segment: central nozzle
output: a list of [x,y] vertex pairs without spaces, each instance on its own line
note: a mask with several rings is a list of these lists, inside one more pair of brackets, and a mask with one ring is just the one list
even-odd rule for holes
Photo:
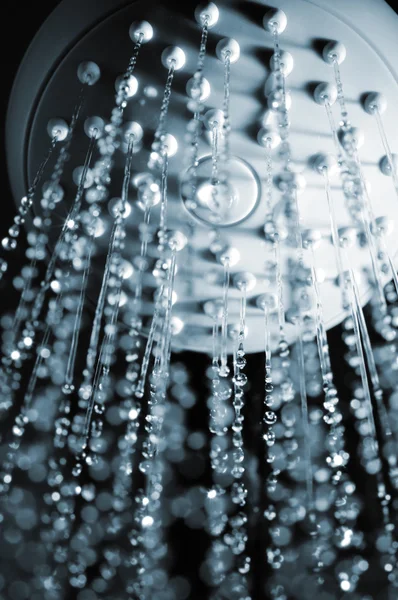
[[235,225],[245,220],[254,210],[258,204],[260,197],[260,180],[253,168],[244,160],[234,156],[230,157],[223,166],[224,172],[220,172],[218,182],[212,181],[212,156],[206,156],[201,158],[195,171],[191,168],[183,175],[181,183],[181,194],[184,205],[192,216],[211,227],[217,226],[224,227]]

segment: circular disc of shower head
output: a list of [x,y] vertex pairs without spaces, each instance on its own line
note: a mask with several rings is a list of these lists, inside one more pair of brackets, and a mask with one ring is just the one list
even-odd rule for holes
[[187,170],[181,177],[181,194],[185,207],[192,216],[200,222],[211,227],[223,228],[233,226],[247,219],[256,208],[260,199],[261,187],[259,177],[246,161],[233,156],[229,158],[223,166],[225,170],[224,175],[226,180],[215,184],[211,181],[212,156],[203,156],[198,162],[196,173],[195,184],[193,189],[191,168]]
[[[214,225],[181,199],[181,180],[188,167],[187,126],[193,117],[192,98],[186,95],[186,85],[196,71],[201,32],[194,13],[198,2],[139,0],[63,0],[40,30],[22,64],[12,93],[7,121],[7,155],[11,182],[16,200],[25,195],[50,144],[47,127],[51,119],[70,120],[82,86],[77,76],[79,64],[90,61],[98,65],[102,76],[95,85],[87,87],[81,122],[77,125],[69,160],[62,183],[66,195],[56,204],[54,223],[61,225],[76,192],[72,171],[83,165],[88,142],[83,125],[88,117],[100,117],[108,124],[114,102],[115,81],[126,69],[135,46],[128,33],[131,23],[147,20],[153,28],[153,37],[142,46],[134,73],[138,87],[125,107],[125,121],[138,123],[144,131],[143,139],[134,148],[132,182],[129,193],[130,214],[126,219],[127,234],[124,258],[133,265],[124,283],[127,296],[134,294],[137,270],[132,257],[140,255],[139,226],[143,219],[137,181],[148,176],[148,165],[154,133],[157,127],[167,73],[161,58],[166,47],[179,46],[187,59],[183,68],[175,73],[166,130],[177,142],[174,156],[169,157],[168,208],[168,227],[182,231],[190,241],[179,255],[173,314],[183,325],[173,339],[173,347],[211,353],[213,320],[204,309],[205,303],[222,297],[223,267],[210,247],[214,243]],[[280,0],[274,0],[273,7],[287,14],[287,25],[280,37],[281,49],[291,54],[295,63],[285,82],[293,102],[289,112],[292,171],[303,175],[308,185],[298,199],[302,230],[316,230],[322,233],[322,242],[316,250],[316,269],[322,269],[326,278],[319,284],[326,328],[332,327],[342,321],[341,293],[336,284],[337,271],[330,233],[329,215],[322,177],[313,170],[311,159],[316,153],[335,153],[325,108],[314,101],[313,92],[319,82],[333,82],[333,68],[321,56],[327,41],[340,41],[348,51],[345,61],[340,65],[350,121],[365,134],[365,142],[359,152],[372,193],[374,217],[386,216],[398,222],[398,204],[391,178],[382,176],[378,163],[385,154],[374,117],[365,112],[361,99],[371,92],[382,92],[389,105],[382,118],[393,142],[397,119],[398,71],[393,59],[398,49],[397,34],[398,18],[383,0]],[[231,65],[230,113],[231,154],[240,166],[247,165],[253,187],[245,198],[240,189],[239,176],[235,170],[222,199],[238,210],[229,222],[219,223],[220,244],[240,250],[240,261],[231,270],[232,279],[237,272],[251,272],[258,283],[248,294],[246,351],[253,352],[264,350],[264,311],[258,298],[275,292],[275,271],[272,267],[273,256],[265,242],[264,226],[268,212],[266,150],[256,141],[259,129],[276,125],[275,113],[270,112],[264,90],[271,89],[275,74],[269,66],[273,51],[273,36],[263,28],[263,17],[271,6],[262,0],[254,4],[231,0],[218,0],[219,20],[210,30],[203,74],[210,85],[210,94],[204,102],[204,111],[223,108],[224,66],[215,53],[218,41],[224,38],[235,38],[240,47],[240,60]],[[148,249],[149,271],[144,274],[143,318],[153,315],[156,281],[151,273],[158,256],[156,233]],[[100,281],[112,222],[111,212],[105,207],[96,240],[95,280]],[[331,182],[339,228],[356,226],[361,240],[361,224],[356,221],[336,179]],[[120,197],[125,157],[126,143],[117,152],[108,200]],[[286,312],[291,304],[287,262],[298,259],[296,250],[284,244],[281,252]],[[371,267],[368,250],[358,243],[350,251],[351,266],[357,273]],[[240,291],[231,286],[228,315],[231,332],[239,323]],[[203,128],[198,140],[199,165],[207,164],[212,152],[210,132]],[[281,190],[274,184],[272,198],[278,223],[285,208]],[[358,281],[362,304],[370,299],[370,288],[365,276]],[[270,315],[273,344],[278,340],[277,310]],[[398,237],[390,236],[386,241],[391,257],[398,253]],[[273,152],[275,182],[282,166],[278,147]],[[151,222],[154,227],[159,223],[160,203],[152,208]],[[151,173],[154,195],[158,195],[159,173]],[[203,180],[205,214],[209,182],[208,172]],[[295,329],[287,324],[287,340],[293,341]],[[339,102],[332,107],[335,120],[339,122]],[[34,212],[40,214],[40,196],[35,197]],[[88,291],[94,303],[96,296],[95,281]]]

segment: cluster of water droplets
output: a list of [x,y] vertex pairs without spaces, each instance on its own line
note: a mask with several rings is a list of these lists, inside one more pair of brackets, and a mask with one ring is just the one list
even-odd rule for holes
[[[267,498],[262,513],[268,541],[264,557],[273,571],[265,589],[274,600],[284,600],[294,593],[293,576],[298,567],[304,571],[305,598],[326,590],[328,570],[336,570],[337,593],[354,592],[369,566],[364,553],[364,535],[356,526],[361,507],[347,471],[350,456],[346,447],[344,418],[333,373],[311,238],[308,242],[311,268],[305,266],[298,196],[304,185],[291,160],[286,54],[281,54],[278,23],[270,28],[274,43],[273,84],[267,103],[276,116],[277,128],[262,130],[258,140],[266,149],[266,215],[264,227],[267,277],[274,279],[275,294],[264,295],[265,359],[262,428],[265,453],[265,481],[251,471],[243,431],[247,375],[245,343],[248,281],[236,285],[241,292],[240,322],[235,334],[230,322],[229,298],[234,249],[225,246],[217,230],[209,249],[218,256],[223,270],[222,296],[213,305],[212,364],[210,368],[209,439],[199,430],[188,436],[185,419],[195,400],[184,367],[171,365],[174,297],[179,253],[188,242],[183,232],[169,229],[168,182],[174,139],[166,130],[174,76],[185,59],[180,48],[168,47],[161,59],[168,72],[158,121],[146,171],[132,179],[144,217],[139,225],[140,253],[135,258],[136,275],[133,299],[122,315],[128,331],[122,333],[119,318],[123,303],[125,220],[135,144],[143,134],[137,122],[122,124],[131,80],[142,44],[152,38],[152,28],[146,22],[133,25],[130,34],[135,44],[131,60],[119,84],[109,123],[103,126],[98,119],[88,125],[89,144],[84,164],[77,172],[77,191],[38,290],[34,288],[40,264],[47,257],[53,210],[64,196],[60,183],[82,104],[80,98],[50,178],[42,190],[43,217],[35,219],[27,254],[29,262],[14,285],[22,292],[14,319],[5,319],[1,381],[3,412],[10,409],[24,377],[22,369],[31,359],[33,363],[22,405],[13,422],[2,466],[1,496],[6,512],[18,505],[18,487],[12,486],[15,467],[39,478],[21,444],[29,425],[40,424],[39,401],[44,398],[53,411],[52,448],[43,461],[46,490],[42,501],[40,537],[50,562],[35,572],[35,589],[56,600],[62,597],[65,581],[74,591],[87,589],[93,598],[107,596],[121,572],[125,593],[137,598],[183,598],[172,588],[168,557],[167,527],[177,517],[207,530],[211,540],[202,568],[214,598],[249,599],[252,568],[249,482],[251,477]],[[373,479],[380,510],[380,524],[375,543],[379,561],[391,584],[398,586],[394,517],[396,508],[390,491],[397,488],[395,397],[391,391],[389,409],[385,404],[384,382],[378,371],[378,354],[373,350],[354,272],[348,260],[349,236],[337,230],[328,171],[322,167],[344,309],[348,315],[343,325],[349,365],[356,370],[350,406],[359,438],[360,465]],[[373,316],[373,328],[390,342],[389,357],[383,358],[396,372],[397,281],[391,258],[382,242],[386,224],[375,222],[358,153],[356,134],[349,121],[338,61],[332,58],[341,115],[340,129],[336,130],[329,100],[325,101],[346,198],[355,218],[362,224],[371,260],[371,282],[377,294]],[[119,149],[126,153],[121,195],[111,206],[113,220],[91,333],[82,353],[86,368],[77,372],[84,307],[102,204],[108,197],[115,155]],[[231,67],[239,51],[230,39],[218,47],[224,70],[223,110],[206,117],[211,135],[213,213],[221,217],[221,201],[229,180]],[[200,15],[201,39],[196,71],[188,86],[189,108],[194,115],[187,128],[189,182],[194,199],[206,87],[203,75],[211,13]],[[175,483],[175,472],[190,450],[200,453],[209,441],[211,484],[204,490],[194,486],[184,493]],[[13,250],[53,150],[64,130],[56,124],[48,154],[21,206],[2,248]],[[148,246],[156,234],[158,255],[152,272],[156,285],[153,315],[145,323],[141,313],[145,272],[149,269]],[[285,208],[280,222],[275,218],[272,191],[274,176],[273,151],[277,149],[283,169],[276,179]],[[297,254],[286,275],[282,267],[281,242],[286,238]],[[380,266],[393,272],[395,288],[387,291],[388,306],[381,281]],[[285,285],[287,278],[295,305],[285,322]],[[287,325],[296,327],[297,342],[292,356],[287,339]],[[391,170],[394,161],[377,111],[378,123]],[[89,62],[80,81],[91,86],[95,69]],[[152,208],[160,202],[160,218],[155,230],[150,223]],[[278,319],[278,338],[271,337],[271,323]],[[90,583],[89,569],[98,564],[97,576]],[[120,376],[115,362],[122,356],[124,373]],[[129,537],[125,545],[118,542],[126,529]],[[91,163],[95,150],[101,155],[92,169]],[[7,539],[19,539],[17,533],[7,530]],[[177,498],[170,498],[169,489],[178,489]],[[227,350],[232,346],[232,374]],[[5,261],[0,263],[1,274],[7,270]],[[107,456],[113,443],[116,456]],[[141,336],[148,324],[146,343]]]

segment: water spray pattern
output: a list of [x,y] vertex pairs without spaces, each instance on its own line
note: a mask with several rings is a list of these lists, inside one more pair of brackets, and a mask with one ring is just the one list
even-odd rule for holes
[[[47,128],[50,146],[1,246],[5,254],[22,252],[18,240],[29,211],[34,212],[22,266],[12,281],[18,296],[16,307],[1,317],[2,338],[0,415],[5,425],[0,466],[0,521],[9,553],[24,570],[16,546],[31,556],[25,579],[6,584],[11,598],[100,600],[113,598],[179,600],[209,597],[213,600],[305,600],[315,597],[364,599],[375,570],[388,599],[395,597],[398,580],[397,348],[398,284],[390,239],[394,221],[378,213],[361,154],[362,131],[351,124],[351,105],[345,83],[346,48],[339,42],[324,42],[322,57],[326,80],[311,87],[312,107],[323,117],[330,155],[314,145],[307,167],[318,186],[318,204],[328,217],[323,230],[303,226],[307,182],[295,153],[294,84],[288,89],[294,64],[284,11],[270,8],[263,16],[262,33],[270,55],[269,68],[261,65],[265,81],[261,115],[251,140],[262,155],[255,168],[237,154],[235,136],[241,124],[235,101],[247,49],[222,29],[223,10],[211,2],[198,5],[194,13],[197,47],[193,63],[188,50],[173,44],[161,49],[161,80],[141,90],[145,52],[150,56],[156,29],[147,21],[133,21],[129,30],[133,50],[125,72],[118,77],[109,119],[86,115],[87,87],[96,86],[102,73],[95,61],[82,62],[77,70],[76,103],[69,124],[61,118],[50,119]],[[384,154],[379,169],[392,180],[391,193],[398,194],[398,163],[384,119],[388,104],[381,92],[366,93],[362,109],[375,126]],[[340,341],[351,384],[341,383],[329,331],[324,281],[332,282],[343,331]],[[198,540],[196,573],[180,574],[184,565],[177,536],[182,527]],[[243,236],[257,214],[258,257],[249,257]],[[83,164],[67,168],[79,130],[83,128],[86,142]],[[331,271],[322,270],[322,247],[326,245],[334,263]],[[364,494],[372,502],[372,530],[365,524]],[[0,257],[0,278],[5,285],[12,264]],[[145,121],[143,107],[157,99],[156,115]],[[25,479],[43,489],[42,498],[34,500]],[[176,127],[175,111],[184,111],[184,129]],[[364,309],[363,287],[372,290],[370,306]],[[195,343],[204,356],[183,353]],[[339,226],[344,207],[351,226]],[[48,444],[35,440],[34,430],[49,439]],[[186,94],[181,99],[181,81],[186,81]],[[129,105],[140,89],[141,101]],[[213,262],[205,273],[203,260]]]

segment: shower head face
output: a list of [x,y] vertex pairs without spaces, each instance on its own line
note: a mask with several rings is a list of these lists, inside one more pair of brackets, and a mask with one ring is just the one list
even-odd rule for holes
[[[83,13],[77,0],[64,0],[44,25],[22,65],[11,100],[7,126],[9,171],[16,198],[24,196],[50,143],[46,128],[53,117],[69,121],[81,87],[77,74],[80,63],[91,60],[101,68],[101,79],[87,90],[81,120],[98,116],[105,121],[104,138],[114,102],[116,80],[125,71],[134,46],[128,32],[132,22],[149,21],[154,35],[141,49],[123,119],[140,125],[143,137],[134,144],[133,169],[128,201],[129,209],[124,257],[131,267],[124,283],[127,300],[134,292],[138,266],[133,262],[140,252],[139,226],[143,219],[139,180],[147,172],[153,139],[158,123],[167,72],[162,55],[166,47],[179,46],[185,55],[185,64],[175,73],[167,125],[169,140],[168,227],[184,232],[190,243],[179,253],[173,314],[183,325],[173,339],[173,348],[211,353],[213,320],[205,311],[206,302],[222,297],[223,267],[213,249],[217,244],[238,249],[240,257],[231,274],[248,271],[256,277],[256,286],[248,292],[246,352],[258,352],[264,348],[264,310],[258,298],[275,291],[275,273],[273,253],[265,242],[264,227],[268,211],[266,148],[257,140],[260,129],[275,126],[276,112],[269,109],[269,97],[274,80],[273,36],[263,28],[263,17],[269,8],[264,2],[250,3],[226,0],[218,1],[219,19],[210,30],[203,74],[209,85],[204,94],[204,112],[223,107],[224,67],[215,50],[223,37],[238,41],[241,53],[236,63],[231,64],[230,137],[231,154],[228,185],[220,197],[223,211],[215,210],[211,186],[212,132],[204,126],[198,142],[198,184],[193,204],[189,193],[187,127],[194,114],[186,86],[196,70],[201,32],[195,17],[196,2],[178,2],[86,0]],[[328,39],[343,42],[348,56],[340,66],[351,123],[365,134],[360,153],[376,216],[398,221],[398,204],[390,178],[382,175],[379,165],[385,153],[378,135],[376,120],[363,109],[361,96],[370,91],[382,91],[390,108],[382,115],[387,130],[394,131],[396,121],[397,72],[388,60],[396,53],[396,17],[384,2],[366,0],[367,11],[363,2],[336,2],[331,9],[329,1],[287,0],[273,2],[273,7],[283,9],[289,19],[280,40],[281,48],[293,57],[293,66],[285,81],[292,100],[289,112],[291,155],[290,170],[307,183],[298,198],[301,228],[320,232],[321,242],[315,252],[326,328],[330,328],[342,321],[341,290],[336,286],[337,270],[330,232],[330,218],[322,177],[313,169],[311,159],[317,153],[336,153],[325,108],[314,101],[313,91],[319,82],[333,82],[333,69],[323,60],[322,51]],[[93,278],[88,294],[94,301],[101,276],[114,214],[114,199],[120,197],[127,144],[122,142],[116,154],[108,198],[103,209],[96,244]],[[89,141],[82,122],[77,125],[63,182],[64,196],[56,205],[54,223],[61,225],[77,191],[72,172],[83,163]],[[154,236],[148,247],[149,269],[143,278],[143,322],[153,314],[156,283],[151,270],[158,257],[156,226],[159,222],[161,202],[155,203],[150,213]],[[272,150],[274,183],[272,191],[273,213],[282,230],[284,204],[282,163],[278,147]],[[331,181],[339,228],[355,226],[361,240],[361,223],[354,220],[338,180]],[[291,306],[289,261],[298,259],[295,245],[283,244],[281,253],[285,311]],[[350,265],[359,274],[370,267],[369,251],[358,242],[350,250]],[[232,333],[239,322],[241,291],[232,286],[229,296],[229,322]],[[278,341],[278,304],[268,317],[273,345]],[[370,298],[370,292],[366,276],[358,280],[362,304]],[[391,236],[386,240],[391,257],[398,252],[398,238]],[[286,332],[288,341],[293,341],[296,329],[288,322]],[[34,203],[34,214],[40,214],[40,193]],[[335,118],[339,122],[339,102],[332,107]],[[154,172],[154,185],[160,182],[160,172]],[[52,228],[53,244],[59,230]]]

